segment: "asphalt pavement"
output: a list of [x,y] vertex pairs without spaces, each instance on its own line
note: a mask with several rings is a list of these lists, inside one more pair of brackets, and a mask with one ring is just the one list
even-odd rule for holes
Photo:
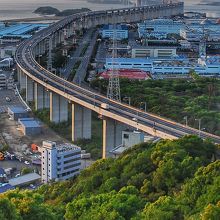
[[81,83],[82,80],[83,82],[86,76],[88,66],[90,62],[90,61],[94,48],[97,38],[98,34],[98,31],[96,31],[93,35],[93,36],[89,43],[90,43],[81,61],[81,63],[78,69],[77,70],[73,81],[77,83]]
[[[23,105],[20,100],[18,96],[15,95],[15,91],[13,90],[1,89],[0,92],[0,113],[4,113],[7,112],[8,107],[16,106],[20,106],[22,107]],[[9,97],[10,99],[10,101],[8,101],[7,102],[6,97]]]
[[71,53],[69,58],[68,58],[66,66],[61,70],[61,76],[66,79],[68,78],[74,67],[74,66],[78,60],[82,60],[81,59],[80,55],[85,45],[89,42],[90,42],[90,38],[93,31],[93,29],[89,29],[84,35],[82,39],[78,42],[78,46],[77,46],[76,50],[75,50]]

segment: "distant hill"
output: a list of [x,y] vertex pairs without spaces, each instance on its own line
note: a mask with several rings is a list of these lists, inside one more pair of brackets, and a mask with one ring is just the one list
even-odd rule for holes
[[67,16],[78,13],[90,11],[91,10],[87,8],[75,9],[68,9],[61,11],[60,11],[57,9],[53,7],[49,6],[44,6],[46,7],[40,7],[35,10],[34,13],[44,15],[50,15],[63,16]]
[[220,6],[220,2],[209,2],[207,3],[199,3],[199,5],[203,5],[214,6]]
[[86,12],[91,11],[90,9],[86,8],[83,8],[79,9],[69,9],[62,11],[55,15],[60,16],[67,16],[78,13]]
[[109,4],[121,4],[125,1],[121,0],[87,0],[87,2],[92,3]]
[[49,6],[44,6],[46,7],[40,7],[35,10],[34,13],[44,15],[55,15],[61,12],[57,9],[53,7]]

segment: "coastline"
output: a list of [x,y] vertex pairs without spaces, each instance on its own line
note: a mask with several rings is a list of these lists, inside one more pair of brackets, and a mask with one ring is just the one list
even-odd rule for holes
[[209,6],[220,6],[220,2],[212,2],[208,3],[199,3],[196,5]]
[[38,22],[42,21],[47,22],[45,21],[50,21],[51,24],[54,21],[58,21],[64,18],[65,17],[57,16],[41,16],[39,17],[28,18],[24,18],[12,19],[2,20],[2,22],[8,22],[6,23],[15,22]]

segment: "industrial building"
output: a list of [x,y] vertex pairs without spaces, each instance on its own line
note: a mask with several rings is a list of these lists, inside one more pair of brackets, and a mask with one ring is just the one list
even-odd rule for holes
[[10,106],[12,107],[8,107],[8,113],[9,117],[13,120],[18,121],[19,118],[27,118],[29,114],[25,108],[16,106]]
[[209,76],[220,75],[220,56],[210,56],[212,57],[208,57],[204,60],[200,59],[196,62],[191,61],[187,60],[189,59],[183,58],[161,59],[135,58],[107,58],[106,61],[105,68],[108,69],[112,69],[113,67],[119,69],[137,69],[150,72],[150,73],[155,74],[175,74],[173,75],[189,74],[190,70],[194,70],[200,75]]
[[153,58],[170,58],[176,56],[177,56],[176,51],[176,47],[148,47],[150,46],[146,47],[141,46],[139,47],[132,48],[132,50],[131,54],[132,58],[144,58],[148,57]]
[[34,120],[36,119],[30,118],[19,118],[18,121],[20,125],[21,132],[26,136],[33,136],[41,134],[42,130],[42,128],[38,121]]
[[7,192],[8,190],[12,190],[16,188],[7,183],[0,183],[0,194],[3,193]]
[[7,69],[11,68],[14,63],[13,59],[11,58],[6,58],[2,60],[0,60],[0,68],[3,69]]
[[49,24],[33,24],[23,23],[25,24],[20,23],[14,25],[1,27],[0,30],[0,35],[1,43],[10,43],[19,41],[22,39],[26,39],[31,37],[33,33],[34,32],[39,31],[49,26],[47,25]]
[[4,183],[6,181],[7,177],[7,176],[4,169],[0,167],[0,183]]
[[122,145],[118,146],[111,151],[111,153],[115,155],[116,157],[121,154],[126,150],[130,148],[135,145],[142,143],[145,141],[144,133],[136,130],[135,131],[125,130],[126,131],[122,131]]
[[[198,29],[196,30],[185,29],[181,29],[180,32],[180,36],[185,39],[189,41],[199,41],[203,38],[204,34],[204,32],[203,31]],[[208,41],[219,41],[220,39],[220,24],[219,26],[219,30],[210,30],[206,29],[206,34],[205,34],[207,38]]]
[[108,38],[113,39],[113,37],[118,40],[120,40],[127,39],[128,37],[128,29],[126,25],[104,25],[103,28],[102,28],[100,33],[101,33],[102,38]]
[[219,23],[212,20],[207,19],[200,21],[202,20],[198,20],[190,19],[192,20],[188,20],[186,24],[181,28],[180,32],[180,36],[189,41],[200,41],[205,35],[205,39],[206,37],[208,41],[219,41],[220,39],[220,25]]
[[[128,69],[120,69],[119,71],[118,69],[118,74],[120,78],[126,78],[132,80],[146,80],[151,78],[151,76],[149,72],[146,72],[142,70]],[[104,72],[100,74],[100,78],[109,79],[109,78],[111,74],[111,70],[108,70],[104,71]]]
[[19,187],[28,186],[28,185],[40,182],[41,176],[39,174],[35,173],[28,173],[30,174],[26,174],[15,178],[9,179],[9,184],[13,187]]
[[166,38],[168,34],[180,34],[180,30],[182,29],[183,25],[184,24],[180,21],[175,21],[171,19],[155,19],[151,20],[147,20],[142,23],[138,23],[138,33],[140,38],[145,37],[155,37],[160,39],[161,38]]
[[[8,44],[4,45],[1,45],[1,42],[0,44],[0,59],[10,58],[15,56],[16,49],[16,45],[11,45],[13,44],[9,45]],[[0,40],[1,41],[1,38]]]
[[42,160],[41,166],[42,182],[47,183],[53,180],[65,180],[74,177],[74,176],[79,174],[81,165],[81,148],[71,144],[64,144],[58,145],[54,142],[48,141],[44,141],[41,150],[41,162]]
[[0,74],[0,88],[6,88],[7,84],[7,78],[5,74]]

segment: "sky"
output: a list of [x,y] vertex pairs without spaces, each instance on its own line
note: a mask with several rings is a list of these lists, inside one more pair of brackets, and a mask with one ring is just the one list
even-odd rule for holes
[[[93,10],[102,10],[107,8],[109,9],[113,8],[117,8],[120,6],[116,4],[113,5],[103,4],[96,5],[98,4],[93,4],[89,3],[85,0],[0,0],[0,20],[8,19],[21,18],[36,17],[37,15],[32,13],[34,10],[41,6],[50,6],[50,5],[57,8],[61,10],[72,8],[78,8],[87,7]],[[216,17],[216,16],[220,17],[220,7],[207,6],[197,5],[199,3],[217,2],[220,1],[220,0],[185,0],[185,7],[186,11],[197,10],[201,12],[209,12],[209,15],[212,16]]]

